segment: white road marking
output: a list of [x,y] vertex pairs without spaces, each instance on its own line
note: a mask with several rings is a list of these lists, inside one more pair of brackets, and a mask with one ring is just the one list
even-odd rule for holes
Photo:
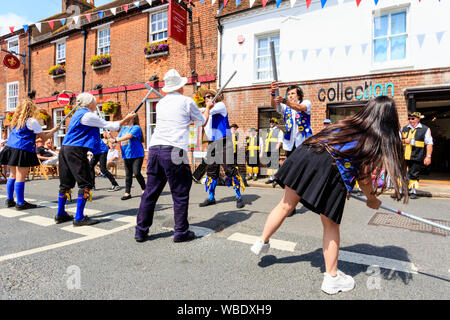
[[40,216],[31,216],[27,217],[21,218],[19,220],[35,224],[41,226],[48,227],[46,226],[54,225],[55,223],[54,219],[49,218]]
[[[295,250],[296,243],[288,241],[274,239],[270,239],[270,246],[275,249],[292,252]],[[252,244],[253,246],[254,242],[259,238],[256,236],[248,235],[240,233],[234,233],[227,239],[229,240],[241,242],[248,244]]]
[[90,226],[81,226],[75,227],[72,225],[64,227],[60,229],[74,233],[80,234],[86,236],[102,236],[107,234],[108,230],[98,228]]
[[[195,226],[189,226],[189,230],[194,232],[197,237],[204,237],[214,233],[216,232],[212,229],[207,228],[203,227]],[[174,231],[174,228],[164,227],[161,228],[168,231]]]
[[[376,265],[382,268],[399,271],[407,273],[417,274],[418,269],[412,262],[403,261],[382,257],[340,250],[339,253],[339,260],[342,261],[371,266]],[[292,242],[272,239],[270,241],[270,248],[293,252],[297,243]],[[248,244],[253,244],[258,237],[239,233],[234,233],[227,239],[229,240],[236,241]]]
[[0,216],[7,217],[7,218],[11,218],[20,216],[27,215],[28,213],[24,211],[18,211],[14,209],[4,208],[5,209],[0,209]]
[[[95,215],[102,212],[103,211],[98,210],[85,208],[84,211],[84,215],[94,216]],[[66,209],[67,212],[76,213],[77,209],[76,207],[74,207]]]

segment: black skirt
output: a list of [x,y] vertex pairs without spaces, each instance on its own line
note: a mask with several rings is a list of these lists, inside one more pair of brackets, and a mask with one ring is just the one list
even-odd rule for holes
[[302,145],[293,152],[285,161],[276,174],[275,179],[283,188],[286,186],[294,190],[301,198],[300,202],[307,208],[315,213],[322,214],[334,221],[335,223],[340,224],[347,195],[347,190],[339,171],[331,155],[326,151],[320,151],[320,149]]
[[28,167],[39,166],[40,164],[36,153],[18,149],[13,148],[6,146],[0,153],[0,163],[3,165],[22,167]]

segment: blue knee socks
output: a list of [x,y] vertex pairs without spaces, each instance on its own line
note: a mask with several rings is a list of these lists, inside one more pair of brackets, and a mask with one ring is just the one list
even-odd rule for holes
[[64,215],[66,214],[65,210],[65,206],[67,199],[66,195],[64,194],[59,194],[58,199],[58,208],[57,215]]
[[236,194],[236,199],[240,199],[242,197],[240,192],[240,188],[236,187],[234,187]]
[[80,221],[81,220],[84,218],[84,210],[87,199],[84,199],[83,195],[78,195],[77,202],[77,209],[76,214],[74,220]]
[[14,189],[17,199],[16,203],[21,206],[24,202],[24,196],[25,182],[15,182]]
[[9,178],[8,177],[6,186],[7,192],[7,199],[14,200],[14,195],[15,181],[17,180]]

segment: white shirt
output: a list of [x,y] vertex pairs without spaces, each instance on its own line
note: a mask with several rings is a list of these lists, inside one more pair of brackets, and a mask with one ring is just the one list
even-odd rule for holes
[[41,126],[37,120],[33,118],[28,118],[26,122],[26,127],[30,130],[34,132],[36,134],[42,133],[43,131]]
[[156,126],[149,145],[150,147],[158,145],[167,145],[183,149],[187,151],[189,146],[189,127],[192,122],[200,121],[202,125],[207,121],[194,101],[194,100],[188,97],[184,96],[177,92],[169,93],[156,104]]
[[[117,149],[109,149],[107,156],[107,161],[109,161],[115,159],[115,160],[114,161],[115,163],[119,157],[119,153]],[[118,158],[116,159],[114,158]]]
[[[283,149],[287,151],[292,151],[293,147],[298,147],[302,144],[305,139],[302,134],[298,130],[298,126],[296,120],[296,115],[301,112],[299,112],[291,108],[292,112],[293,125],[291,133],[290,138],[289,140],[283,138]],[[307,110],[304,112],[311,116],[311,102],[308,100],[304,100],[299,104],[306,105],[307,109]],[[287,106],[281,102],[280,107],[281,105],[281,110],[277,110],[277,112],[284,116]],[[312,130],[310,129],[304,129],[307,130]]]
[[90,112],[85,113],[80,120],[81,124],[92,127],[104,128],[104,129],[112,131],[119,131],[120,127],[120,121],[110,122],[112,121],[107,121],[101,118],[96,114],[90,111]]
[[[426,145],[433,145],[433,139],[431,135],[431,131],[429,127],[425,135],[424,141]],[[420,121],[416,127],[417,128],[422,128],[422,123],[421,125]],[[410,128],[410,129],[414,129],[414,127],[410,124],[406,126]]]
[[[208,122],[204,128],[204,131],[207,137],[208,141],[212,141],[212,136],[219,137],[223,135],[221,133],[217,133],[215,132],[216,128],[212,128],[212,116],[218,114],[223,115],[221,116],[226,117],[228,113],[225,104],[222,102],[217,102],[212,109],[210,109],[209,115]],[[204,112],[205,108],[204,108],[199,109],[203,112]]]

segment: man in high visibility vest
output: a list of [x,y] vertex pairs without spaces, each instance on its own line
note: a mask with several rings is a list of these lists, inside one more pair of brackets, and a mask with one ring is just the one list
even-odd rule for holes
[[255,182],[258,178],[259,168],[259,159],[260,147],[262,144],[262,138],[258,137],[257,132],[255,128],[249,129],[250,135],[246,137],[246,151],[247,173],[247,180],[253,179]]
[[274,176],[279,167],[279,151],[282,146],[283,142],[283,132],[278,126],[278,119],[274,118],[270,118],[270,127],[267,131],[264,147],[264,151],[265,155],[269,161],[267,164],[267,174],[270,178],[264,184],[272,184],[274,188],[277,184],[274,180]]
[[417,199],[416,190],[419,186],[419,175],[424,166],[429,166],[431,163],[431,157],[433,149],[433,140],[430,128],[420,123],[420,120],[425,117],[419,112],[415,112],[408,115],[409,124],[402,129],[401,134],[405,152],[405,159],[408,166],[409,189],[411,194],[410,199]]

